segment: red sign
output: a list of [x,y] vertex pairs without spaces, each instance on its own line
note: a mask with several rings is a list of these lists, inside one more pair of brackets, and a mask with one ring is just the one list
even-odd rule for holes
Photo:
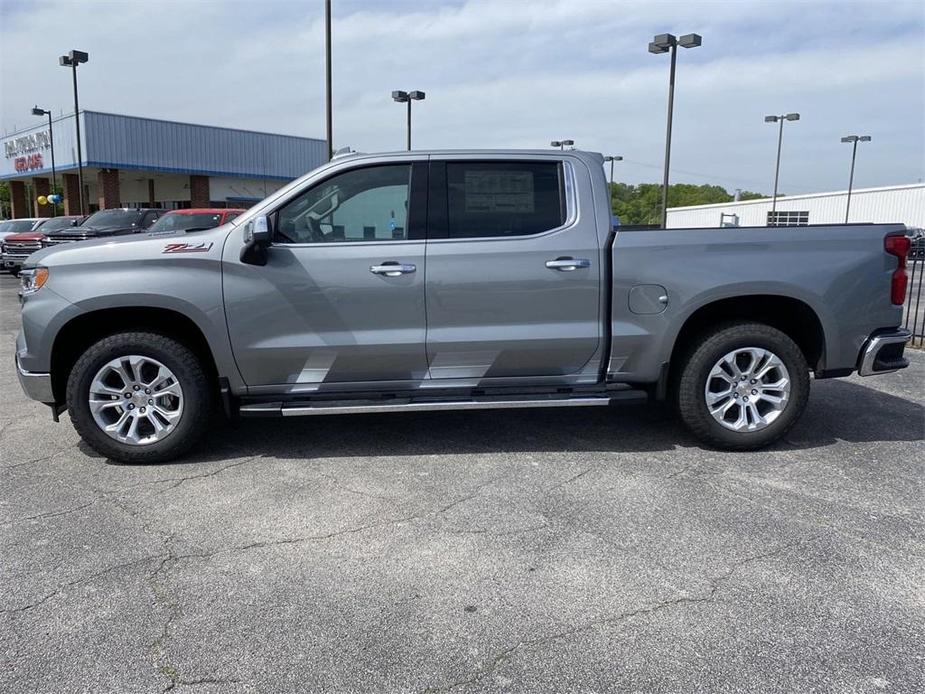
[[14,162],[14,167],[17,172],[23,172],[42,168],[44,167],[42,154],[37,153],[26,156],[17,157]]

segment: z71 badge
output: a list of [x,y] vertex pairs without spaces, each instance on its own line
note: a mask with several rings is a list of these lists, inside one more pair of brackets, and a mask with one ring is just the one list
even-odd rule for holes
[[162,253],[189,253],[208,252],[213,246],[213,242],[202,242],[198,243],[171,243],[166,245]]

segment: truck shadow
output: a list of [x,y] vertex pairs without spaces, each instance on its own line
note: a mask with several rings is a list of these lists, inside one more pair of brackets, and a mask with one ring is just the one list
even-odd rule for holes
[[[577,408],[328,416],[282,419],[260,419],[220,424],[195,452],[178,463],[196,463],[246,455],[308,459],[354,457],[378,457],[521,452],[653,452],[700,446],[666,407],[650,406],[607,408]],[[918,441],[925,438],[925,408],[919,403],[847,381],[825,381],[813,383],[813,393],[803,418],[784,440],[767,450],[787,451],[820,448],[842,441],[857,443]]]

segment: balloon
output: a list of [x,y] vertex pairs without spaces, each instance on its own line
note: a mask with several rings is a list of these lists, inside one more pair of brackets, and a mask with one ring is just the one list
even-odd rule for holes
[[37,202],[41,205],[47,205],[49,201],[47,197],[43,195],[42,195],[37,198]]

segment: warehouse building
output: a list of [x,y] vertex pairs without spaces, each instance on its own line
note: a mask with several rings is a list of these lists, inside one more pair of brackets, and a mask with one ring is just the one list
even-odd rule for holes
[[[668,208],[667,228],[694,228],[728,226],[803,226],[813,224],[833,224],[844,223],[848,201],[847,191],[832,192],[778,197],[774,213],[771,198],[675,208]],[[925,228],[925,183],[852,190],[848,220],[853,223],[861,222],[884,223],[903,223],[910,227]]]
[[[84,190],[85,212],[114,207],[159,207],[169,209],[192,207],[248,207],[281,186],[328,161],[325,140],[192,124],[81,110],[79,117]],[[64,213],[77,214],[80,206],[74,114],[51,120],[36,119],[39,125],[3,136],[0,178],[9,182],[12,209],[5,212],[15,218],[52,215],[52,205],[39,205],[38,198],[52,192],[52,141],[58,188],[63,197]]]

